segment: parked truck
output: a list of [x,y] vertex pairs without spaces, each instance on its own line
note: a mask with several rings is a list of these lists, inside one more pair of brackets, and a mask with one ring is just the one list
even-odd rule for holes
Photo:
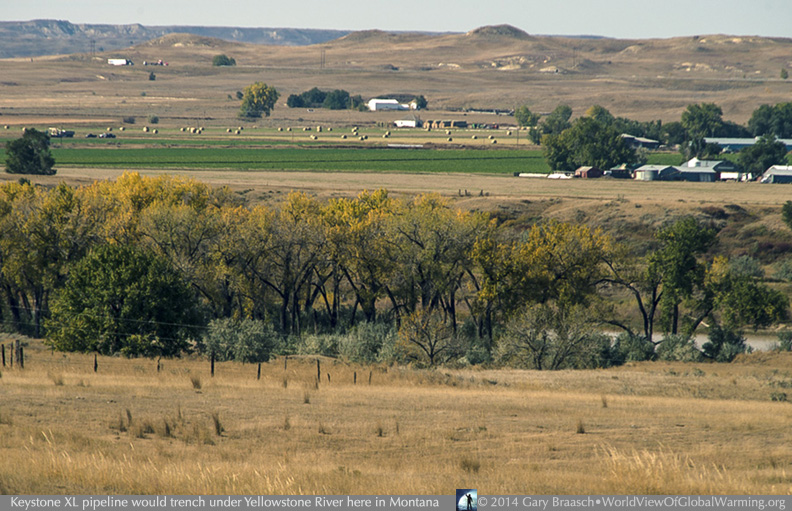
[[75,133],[74,131],[70,130],[64,130],[59,128],[51,127],[48,129],[48,133],[51,138],[73,138]]

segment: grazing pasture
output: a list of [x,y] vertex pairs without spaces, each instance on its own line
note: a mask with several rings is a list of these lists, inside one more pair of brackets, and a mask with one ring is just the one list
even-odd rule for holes
[[792,406],[784,400],[792,387],[791,354],[756,353],[729,364],[640,363],[607,370],[550,372],[474,369],[417,370],[407,367],[359,366],[321,357],[317,384],[317,357],[278,358],[262,365],[260,380],[255,365],[218,363],[212,378],[208,361],[199,359],[160,360],[138,359],[98,357],[95,373],[92,355],[53,353],[34,340],[26,350],[25,369],[4,367],[1,380],[0,441],[4,462],[0,467],[0,492],[7,494],[240,494],[371,493],[446,494],[462,482],[475,485],[482,493],[530,494],[603,493],[727,494],[791,492]]

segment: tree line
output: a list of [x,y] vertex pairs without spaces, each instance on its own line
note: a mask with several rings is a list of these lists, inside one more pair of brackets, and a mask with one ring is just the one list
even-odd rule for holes
[[[542,368],[597,366],[623,360],[638,350],[651,358],[665,341],[657,341],[656,331],[691,335],[705,319],[729,332],[772,324],[786,316],[788,299],[752,276],[738,272],[726,260],[711,253],[717,232],[689,217],[661,229],[648,256],[639,257],[598,230],[582,225],[546,221],[516,229],[485,213],[457,210],[435,193],[401,200],[380,189],[350,198],[324,200],[293,192],[277,205],[247,205],[232,191],[177,177],[148,178],[128,172],[118,179],[75,188],[63,184],[50,189],[23,182],[0,185],[0,318],[7,329],[45,338],[55,349],[135,356],[173,356],[192,351],[211,351],[244,361],[265,360],[273,350],[287,353],[306,349],[335,355],[342,351],[364,361],[383,357],[432,365],[463,360],[473,363],[496,359]],[[616,292],[627,298],[638,324],[620,316],[606,297]],[[621,329],[625,336],[616,344],[599,334],[605,327]]]
[[571,120],[573,110],[567,105],[560,105],[544,118],[534,113],[524,104],[514,112],[518,125],[531,127],[530,136],[533,142],[544,146],[545,158],[552,169],[573,170],[582,165],[588,165],[606,169],[623,164],[632,167],[645,163],[645,157],[619,137],[623,133],[652,139],[668,146],[677,146],[685,158],[697,157],[707,159],[717,157],[723,151],[719,145],[705,142],[707,137],[762,138],[756,145],[740,150],[737,163],[745,170],[756,174],[763,172],[771,165],[784,163],[787,155],[786,145],[775,139],[792,137],[792,102],[773,105],[763,105],[754,111],[746,126],[724,120],[722,109],[714,103],[690,104],[681,115],[680,121],[664,123],[658,120],[643,122],[615,116],[602,106],[594,105],[575,121]]

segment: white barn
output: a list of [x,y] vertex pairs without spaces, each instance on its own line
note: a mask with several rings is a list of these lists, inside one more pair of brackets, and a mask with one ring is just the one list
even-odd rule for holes
[[394,121],[394,125],[398,128],[418,128],[422,126],[422,122],[419,118],[414,115],[410,115],[408,116]]
[[370,111],[398,110],[408,110],[410,106],[399,103],[396,99],[387,99],[373,98],[367,104]]

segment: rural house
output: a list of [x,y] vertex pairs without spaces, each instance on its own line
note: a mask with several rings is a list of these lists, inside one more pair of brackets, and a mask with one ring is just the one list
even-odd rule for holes
[[686,168],[701,168],[710,169],[719,173],[722,172],[734,172],[739,171],[739,167],[733,162],[726,160],[701,160],[695,157],[690,160],[682,164],[681,167]]

